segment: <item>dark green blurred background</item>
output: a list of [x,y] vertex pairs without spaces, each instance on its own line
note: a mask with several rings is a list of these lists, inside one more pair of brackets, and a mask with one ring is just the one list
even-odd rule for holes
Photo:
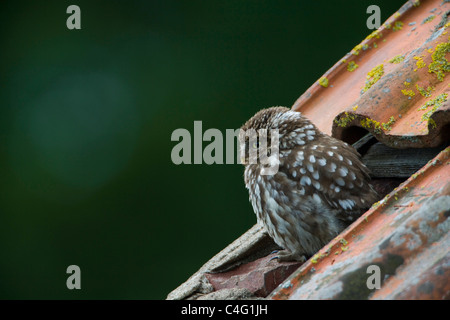
[[[72,299],[164,299],[169,292],[183,282],[205,262],[253,225],[256,219],[252,211],[242,177],[243,169],[240,165],[174,165],[171,161],[171,133],[179,127],[193,132],[193,120],[203,120],[203,128],[237,128],[259,109],[276,105],[290,106],[313,82],[372,31],[366,28],[366,8],[371,4],[380,5],[383,22],[401,6],[404,1],[243,1],[19,1],[1,1],[0,14],[0,298],[21,299]],[[66,285],[66,269],[71,263],[81,267],[81,290],[67,290]],[[66,9],[71,3],[81,7],[81,30],[68,30]]]

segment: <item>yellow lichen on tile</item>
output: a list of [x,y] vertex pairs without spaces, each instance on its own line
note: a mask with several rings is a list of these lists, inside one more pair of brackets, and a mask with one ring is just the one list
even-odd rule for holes
[[428,86],[426,90],[425,88],[418,86],[420,85],[416,84],[416,88],[421,95],[425,97],[430,97],[433,90],[433,88],[429,86]]
[[390,131],[392,127],[396,120],[392,115],[387,122],[383,123],[378,122],[369,118],[366,118],[360,121],[361,127],[369,129],[373,129],[374,133],[377,134],[381,134],[382,130],[380,129],[384,129],[384,131]]
[[404,56],[402,55],[397,55],[395,56],[387,62],[397,64],[403,61],[404,60]]
[[326,88],[327,86],[328,88],[329,83],[328,79],[325,77],[321,77],[318,82],[319,82],[319,83],[321,86]]
[[384,66],[385,65],[381,64],[372,69],[367,75],[366,78],[367,79],[366,82],[364,89],[363,87],[363,92],[365,92],[371,88],[375,83],[379,81],[379,79],[383,76],[384,72]]
[[423,114],[421,118],[422,121],[428,121],[432,128],[436,128],[436,124],[434,120],[430,118],[432,114],[436,112],[448,98],[448,94],[447,93],[443,93],[439,95],[434,99],[428,101],[428,102],[418,109],[419,111],[423,110],[427,110],[429,107],[433,107],[428,111]]
[[339,119],[335,119],[334,122],[340,127],[347,127],[356,117],[356,116],[347,112],[346,111],[343,117],[342,115]]
[[377,29],[375,30],[364,39],[366,40],[374,38],[380,39],[378,38],[382,37],[382,33]]
[[358,65],[353,61],[351,61],[348,63],[347,70],[351,72],[357,69],[358,67]]
[[403,23],[400,21],[396,21],[394,24],[393,31],[397,31],[402,29],[403,27]]
[[390,131],[392,126],[395,122],[395,118],[392,116],[391,116],[388,121],[389,122],[383,123],[381,124],[382,128],[386,131]]
[[371,127],[374,131],[374,133],[379,134],[381,133],[381,127],[380,123],[376,121],[369,118],[367,118],[360,121],[361,126],[364,128],[370,129]]
[[359,55],[359,54],[362,49],[362,45],[360,44],[359,44],[353,48],[351,52],[354,55]]
[[412,97],[415,96],[415,92],[412,90],[407,90],[405,89],[400,91],[406,96]]
[[450,64],[446,58],[446,54],[450,51],[450,41],[445,43],[441,43],[437,45],[434,52],[431,57],[432,57],[432,63],[429,64],[429,73],[435,73],[439,81],[444,81],[445,73],[450,71]]
[[423,60],[422,56],[415,56],[414,59],[417,60],[416,64],[417,68],[422,68],[426,66],[426,64]]

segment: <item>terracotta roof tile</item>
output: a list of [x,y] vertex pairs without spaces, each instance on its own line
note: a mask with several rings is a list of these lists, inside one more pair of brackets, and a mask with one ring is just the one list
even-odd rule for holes
[[[301,112],[315,123],[323,131],[348,142],[353,142],[359,138],[357,127],[370,131],[382,142],[389,146],[398,148],[415,147],[432,147],[437,146],[448,140],[450,136],[449,72],[450,46],[450,25],[447,20],[450,8],[450,3],[439,0],[420,1],[418,6],[416,1],[409,1],[393,15],[377,30],[372,33],[343,58],[339,61],[316,82],[295,102],[293,109]],[[324,88],[320,83],[325,77],[329,84]]]
[[[376,204],[347,229],[303,265],[272,293],[271,299],[427,299],[450,299],[450,221],[448,217],[450,213],[450,183],[448,179],[450,172],[450,146],[432,160],[428,164]],[[370,273],[366,272],[370,265],[380,266],[381,274],[381,289],[369,290],[366,284]]]

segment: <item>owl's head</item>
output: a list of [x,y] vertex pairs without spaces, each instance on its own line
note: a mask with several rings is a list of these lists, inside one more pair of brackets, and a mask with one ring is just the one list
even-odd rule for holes
[[317,138],[321,133],[309,120],[304,117],[300,113],[284,107],[274,107],[266,109],[260,110],[241,127],[240,138],[240,142],[241,162],[245,165],[254,164],[273,165],[279,162],[279,153],[290,149],[298,145],[303,145]]

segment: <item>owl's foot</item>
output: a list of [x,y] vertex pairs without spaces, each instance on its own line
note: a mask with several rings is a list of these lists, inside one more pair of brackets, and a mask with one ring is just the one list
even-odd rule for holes
[[302,263],[306,261],[306,257],[302,254],[298,252],[295,252],[293,253],[287,250],[283,250],[281,251],[274,251],[273,254],[274,252],[278,253],[276,256],[272,257],[269,261],[276,259],[280,262],[291,262],[293,261],[302,262]]

